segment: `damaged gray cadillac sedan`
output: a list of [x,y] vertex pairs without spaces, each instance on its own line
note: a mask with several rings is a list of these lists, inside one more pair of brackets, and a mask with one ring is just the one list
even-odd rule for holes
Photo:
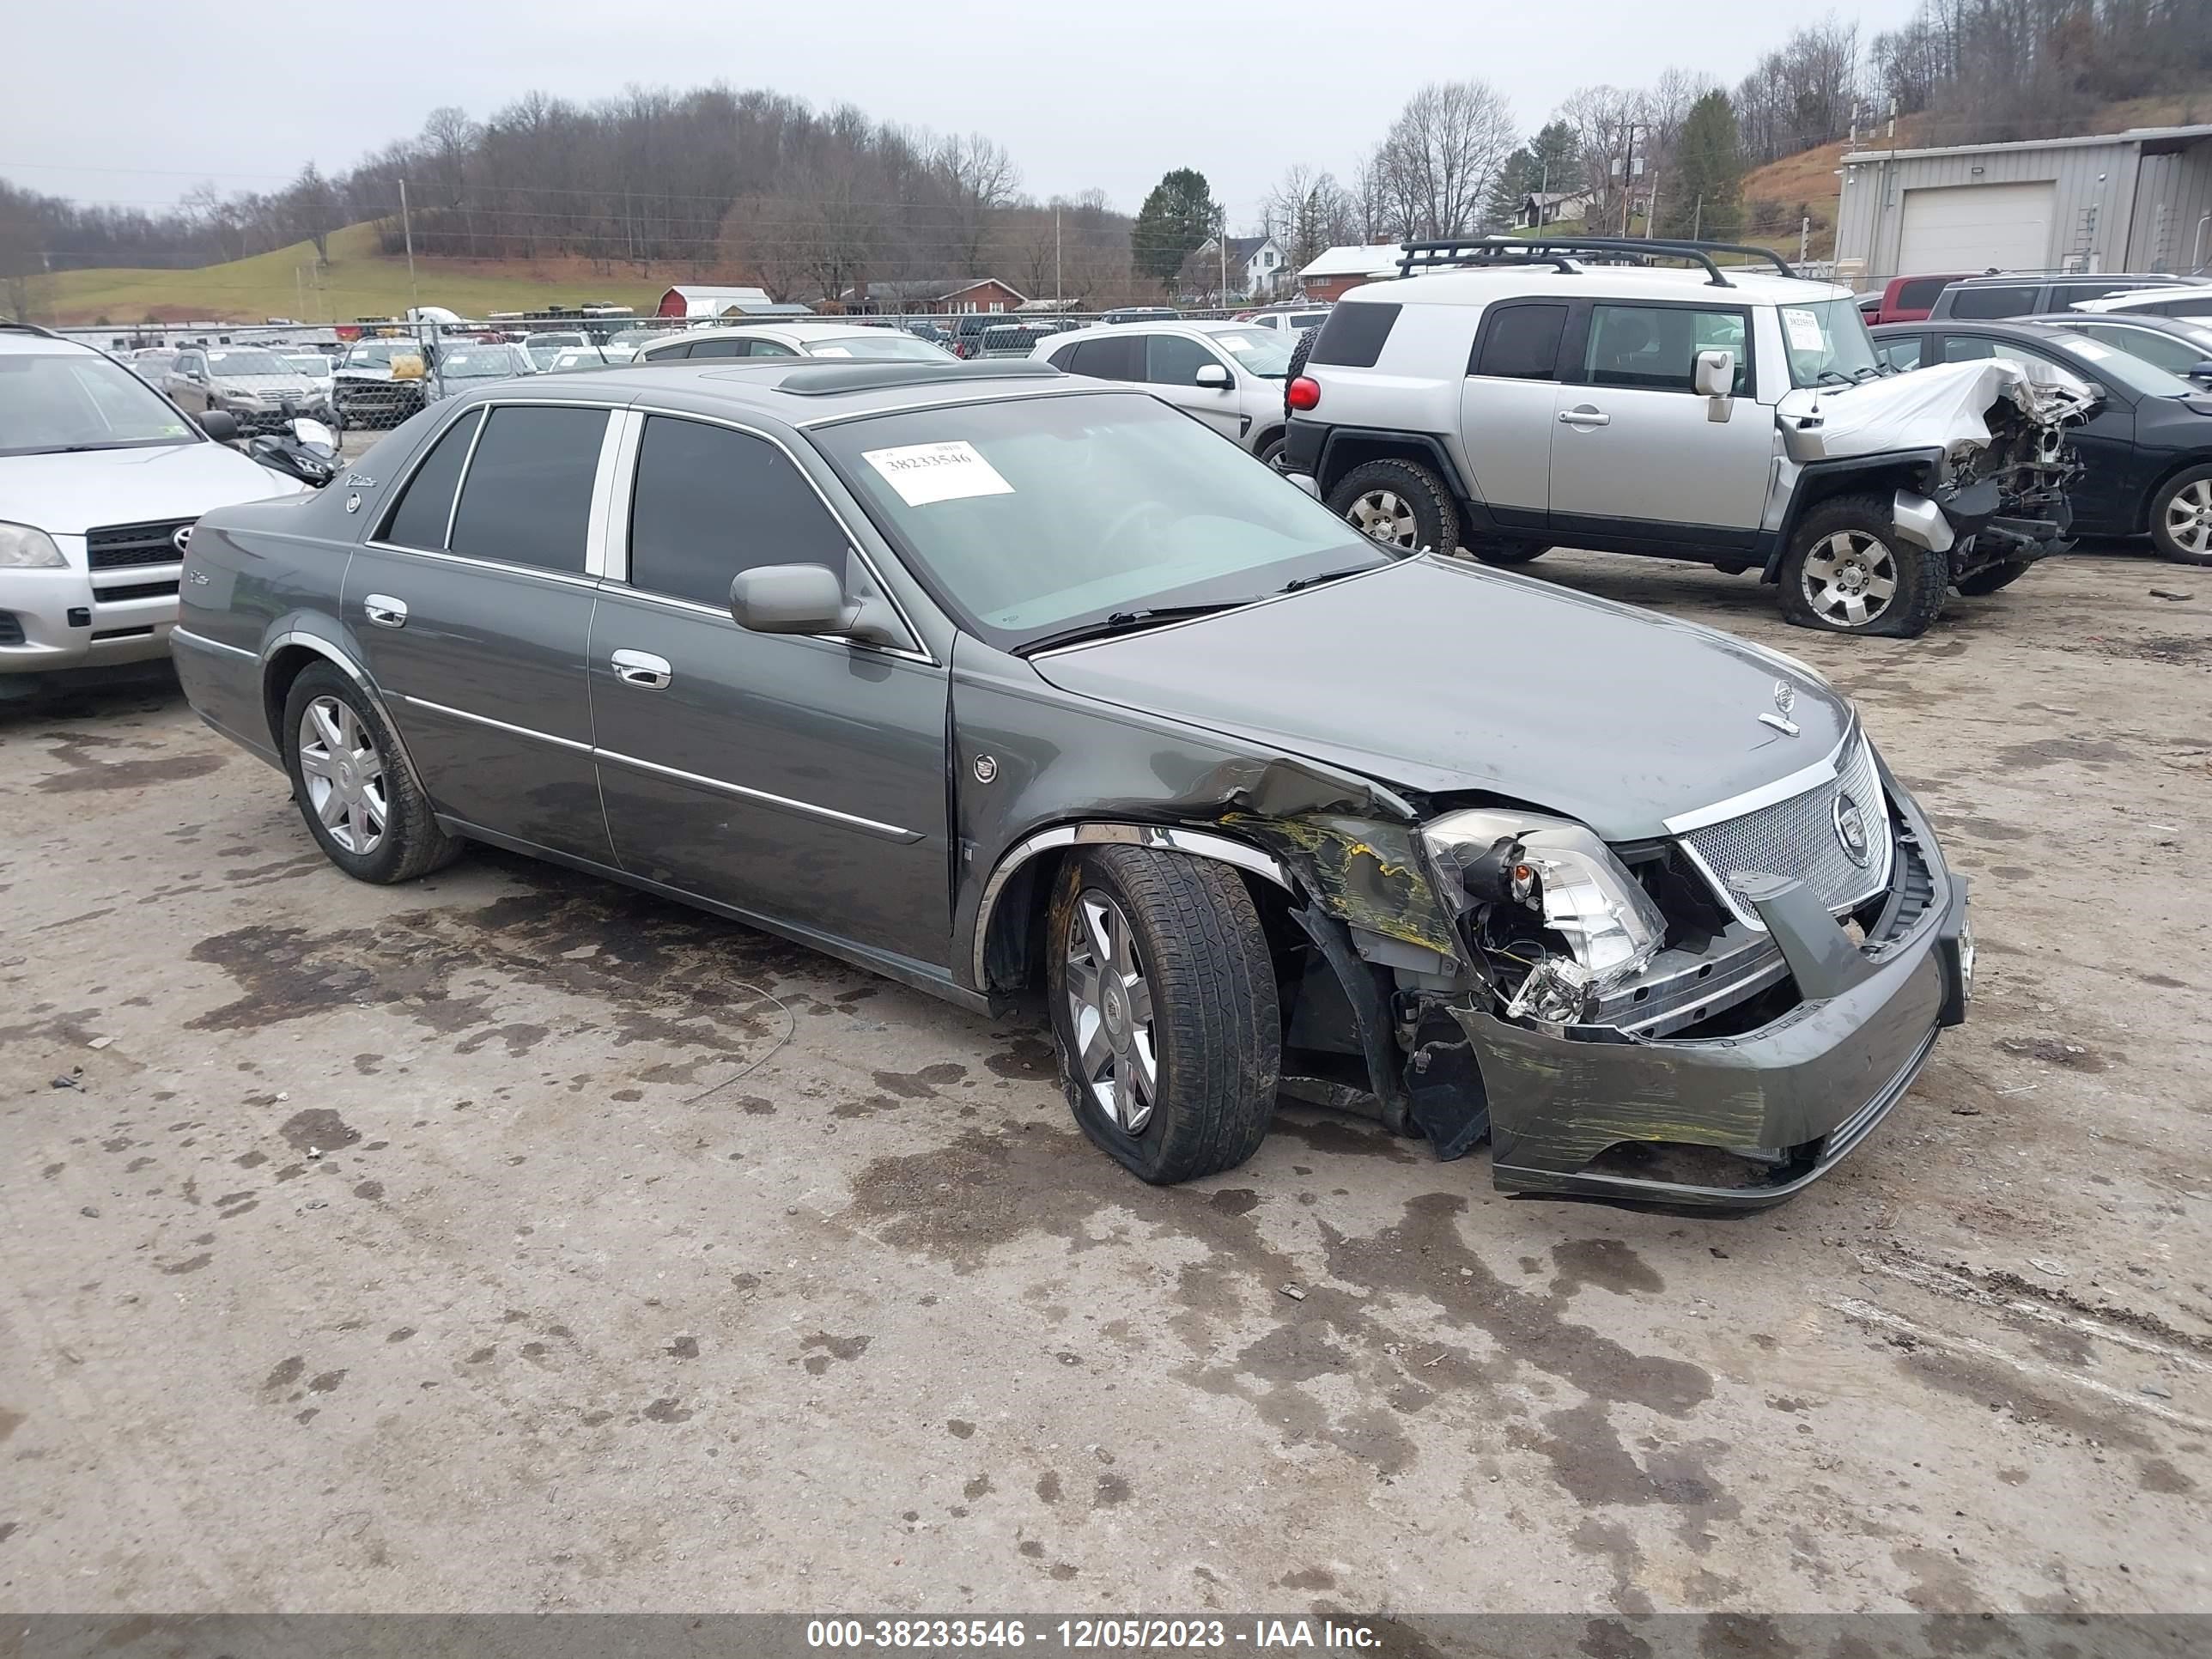
[[1147,1182],[1200,1177],[1249,1158],[1284,1096],[1364,1114],[1455,1158],[1487,1135],[1500,1188],[1743,1208],[1786,1197],[1844,1156],[1910,1088],[1942,1028],[1963,1018],[1973,963],[1964,885],[1844,702],[1802,665],[1723,635],[1459,561],[1377,546],[1240,449],[1148,395],[1027,365],[766,363],[640,369],[489,387],[418,414],[319,496],[210,513],[192,537],[173,651],[191,703],[210,725],[287,772],[309,831],[342,871],[373,883],[419,877],[476,840],[562,862],[784,935],[980,1012],[1045,1005],[1073,1112],[1089,1138]]

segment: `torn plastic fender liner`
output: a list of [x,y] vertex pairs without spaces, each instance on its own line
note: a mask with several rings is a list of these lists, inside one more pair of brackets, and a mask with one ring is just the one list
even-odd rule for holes
[[[1739,883],[1780,947],[1807,1000],[1765,1027],[1741,1036],[1668,1041],[1636,1038],[1608,1027],[1511,1024],[1470,1004],[1448,1007],[1473,1043],[1488,1092],[1495,1182],[1506,1191],[1621,1190],[1620,1179],[1582,1173],[1598,1155],[1622,1142],[1673,1142],[1771,1156],[1850,1131],[1852,1142],[1911,1085],[1947,1018],[1956,953],[1945,948],[1964,916],[1965,884],[1945,872],[1951,890],[1904,942],[1880,955],[1863,954],[1801,883],[1762,878]],[[1728,1201],[1758,1201],[1758,1188]]]
[[1417,830],[1410,817],[1403,823],[1323,812],[1269,818],[1240,812],[1223,816],[1220,825],[1253,839],[1296,870],[1326,910],[1352,928],[1420,947],[1456,963],[1461,958],[1459,944],[1416,847]]

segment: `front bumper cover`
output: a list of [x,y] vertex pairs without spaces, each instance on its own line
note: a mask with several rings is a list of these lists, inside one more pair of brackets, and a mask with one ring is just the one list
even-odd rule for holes
[[[1906,805],[1909,827],[1933,892],[1924,911],[1897,937],[1878,945],[1859,946],[1800,883],[1760,880],[1746,890],[1787,960],[1803,1000],[1769,1024],[1737,1036],[1667,1041],[1634,1039],[1610,1027],[1537,1028],[1467,1006],[1449,1010],[1471,1042],[1488,1099],[1494,1182],[1502,1189],[1738,1209],[1760,1208],[1787,1198],[1833,1167],[1901,1100],[1930,1056],[1940,1030],[1962,1021],[1972,987],[1966,878],[1948,872],[1917,813]],[[1589,1169],[1604,1152],[1624,1145],[1703,1147],[1745,1155],[1747,1172],[1765,1166],[1771,1178],[1753,1185],[1712,1185]]]

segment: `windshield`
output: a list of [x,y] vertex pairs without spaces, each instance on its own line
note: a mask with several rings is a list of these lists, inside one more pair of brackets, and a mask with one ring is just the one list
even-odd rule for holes
[[526,363],[517,361],[517,355],[502,344],[461,350],[448,349],[441,358],[440,373],[446,380],[508,377],[526,372]]
[[210,350],[207,356],[211,374],[219,380],[266,376],[295,377],[295,371],[274,352],[264,349],[230,349]]
[[290,368],[311,377],[319,377],[328,373],[330,359],[321,354],[299,356],[285,356],[283,360]]
[[925,580],[972,632],[1009,650],[1082,626],[1181,605],[1235,604],[1274,593],[1295,580],[1381,565],[1396,556],[1362,537],[1287,480],[1180,411],[1144,395],[1099,392],[940,408],[851,421],[820,431],[819,444]]
[[105,357],[92,354],[33,355],[0,353],[0,455],[171,445],[197,441],[197,435],[181,416],[135,375]]
[[1823,301],[1783,306],[1778,308],[1794,387],[1854,383],[1882,372],[1862,312],[1853,298],[1845,296]]
[[[2062,331],[2054,333],[2052,343],[2065,348],[2082,361],[2082,370],[2096,379],[2111,382],[2138,396],[2162,398],[2203,398],[2204,389],[2135,356],[2083,336]],[[2002,343],[1996,355],[2005,355]]]
[[662,337],[664,331],[641,328],[623,331],[612,336],[607,343],[615,346],[625,346],[634,349]]
[[410,340],[383,339],[360,343],[354,346],[344,361],[347,365],[373,368],[390,368],[396,356],[402,356],[421,357],[422,347]]
[[1279,380],[1287,378],[1291,356],[1291,342],[1284,334],[1268,327],[1251,327],[1212,331],[1207,337],[1213,343],[1227,350],[1245,370],[1259,377]]
[[867,331],[866,334],[816,341],[806,345],[807,355],[814,357],[930,362],[958,361],[949,353],[926,341],[886,329]]

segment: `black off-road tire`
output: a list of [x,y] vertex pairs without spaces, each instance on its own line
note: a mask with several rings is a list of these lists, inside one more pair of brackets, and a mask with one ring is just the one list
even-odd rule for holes
[[[1826,631],[1880,637],[1911,638],[1923,635],[1942,612],[1949,585],[1948,557],[1905,540],[1894,529],[1893,499],[1873,492],[1836,495],[1814,505],[1796,525],[1780,570],[1779,599],[1783,617],[1791,623]],[[1807,592],[1805,574],[1808,560],[1832,538],[1845,532],[1876,544],[1893,575],[1894,590],[1885,606],[1856,625],[1816,608]]]
[[1471,542],[1468,549],[1480,562],[1498,567],[1515,567],[1530,562],[1551,549],[1549,544],[1520,541],[1484,539],[1478,542]]
[[[463,849],[464,841],[446,833],[437,823],[428,799],[416,784],[397,738],[374,704],[349,676],[331,665],[318,662],[303,670],[294,681],[286,697],[280,740],[287,772],[306,827],[331,861],[350,877],[375,884],[392,884],[417,878],[452,863]],[[364,854],[339,844],[315,811],[301,764],[300,732],[310,704],[325,697],[334,698],[349,708],[373,744],[382,769],[386,809],[382,837]]]
[[2160,486],[2150,503],[2148,528],[2154,548],[2162,558],[2179,563],[2197,566],[2212,565],[2212,550],[2197,553],[2175,541],[2166,519],[2182,493],[2212,487],[2212,465],[2201,465],[2185,469]]
[[1370,533],[1358,517],[1362,501],[1370,496],[1380,496],[1401,501],[1407,511],[1410,540],[1402,538],[1385,544],[1412,550],[1426,548],[1450,556],[1459,547],[1460,523],[1456,503],[1443,480],[1427,466],[1410,460],[1391,459],[1364,462],[1345,474],[1328,496],[1328,507],[1365,533]]
[[1288,389],[1291,383],[1302,375],[1320,331],[1320,325],[1300,330],[1291,348],[1290,360],[1285,379],[1285,413],[1286,420],[1295,413],[1288,402]]
[[[1091,1139],[1145,1182],[1169,1185],[1221,1172],[1242,1164],[1261,1145],[1272,1119],[1280,1078],[1280,1021],[1275,975],[1256,909],[1237,871],[1227,866],[1169,852],[1122,846],[1082,848],[1066,862],[1056,882],[1047,921],[1048,997],[1064,1092],[1079,1125]],[[1157,1079],[1150,1117],[1132,1134],[1101,1109],[1080,1071],[1068,989],[1070,945],[1082,923],[1078,907],[1085,892],[1099,892],[1117,904],[1132,926],[1138,963],[1151,991]]]
[[1985,567],[1960,580],[1956,585],[1960,594],[1971,597],[1980,597],[1992,594],[2010,585],[2031,568],[2033,561],[2007,561]]

